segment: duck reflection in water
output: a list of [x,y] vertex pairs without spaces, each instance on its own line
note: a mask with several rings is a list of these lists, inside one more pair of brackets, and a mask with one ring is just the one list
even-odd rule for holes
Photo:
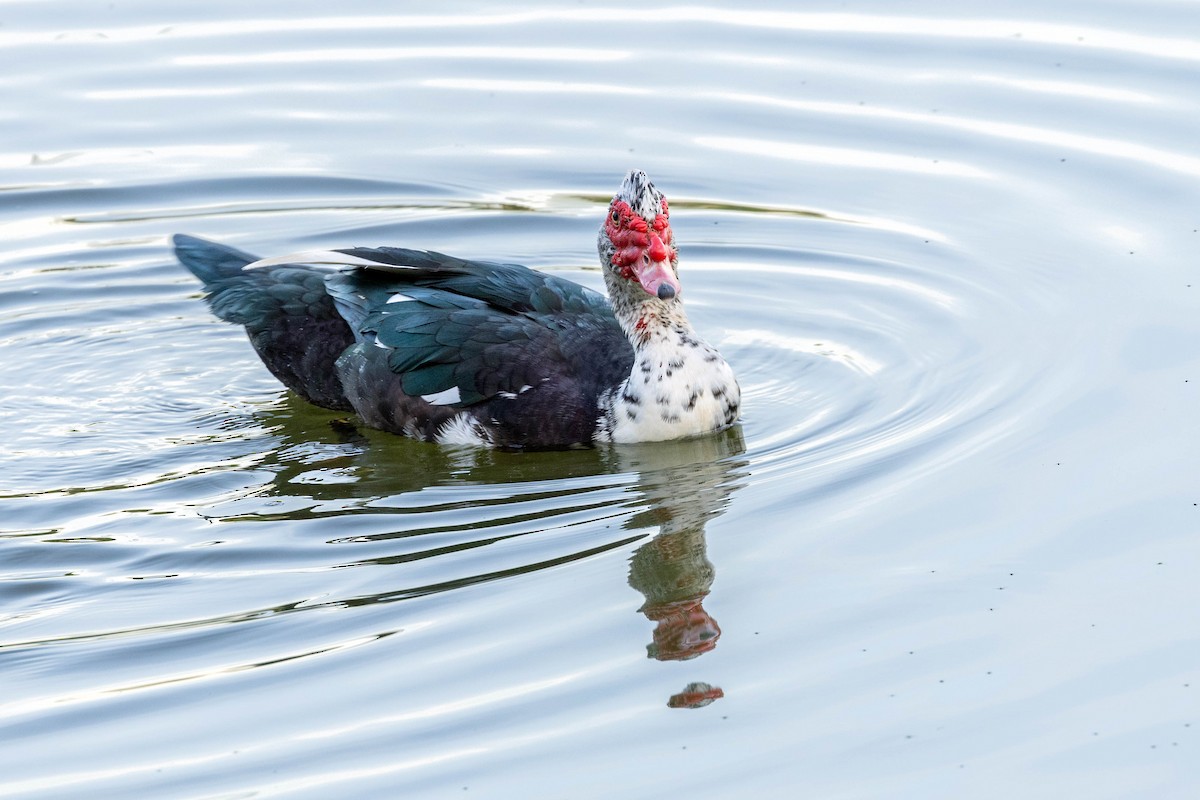
[[[395,497],[435,485],[482,484],[539,487],[566,477],[623,474],[637,476],[635,485],[621,504],[639,509],[620,524],[625,535],[596,547],[595,540],[578,553],[478,574],[460,575],[443,580],[332,602],[347,606],[392,602],[530,573],[627,545],[658,530],[632,553],[627,582],[645,598],[638,610],[655,625],[647,657],[661,661],[687,661],[713,650],[722,634],[717,622],[702,605],[714,585],[715,570],[707,555],[705,528],[709,520],[721,515],[746,475],[745,446],[740,427],[693,439],[544,454],[515,454],[478,449],[449,449],[389,438],[386,447],[376,445],[354,425],[330,421],[296,400],[259,416],[281,437],[278,448],[264,459],[274,475],[269,496],[294,499],[284,507],[254,508],[251,515],[261,519],[344,518],[357,513],[386,514],[390,508],[379,498]],[[499,543],[511,536],[495,538],[489,533],[484,539],[355,561],[345,565],[403,565],[430,556],[449,566],[456,551]],[[723,696],[722,689],[697,681],[670,698],[668,706],[696,708]],[[384,530],[339,541],[414,542],[412,530]],[[495,518],[480,524],[481,532],[489,532]]]
[[[655,624],[652,641],[647,647],[648,657],[662,661],[681,661],[693,659],[715,648],[722,632],[718,623],[702,606],[715,580],[715,570],[707,555],[705,528],[708,521],[724,512],[745,462],[736,458],[746,449],[738,427],[723,435],[661,445],[622,448],[622,466],[641,475],[639,486],[650,509],[629,519],[626,528],[642,528],[658,524],[659,534],[636,550],[630,559],[629,584],[646,598],[639,611]],[[668,701],[669,707],[701,707],[723,696],[722,689],[696,681]]]
[[702,530],[660,534],[637,550],[631,560],[629,583],[646,597],[646,601],[639,610],[656,624],[652,643],[647,646],[648,656],[661,661],[688,660],[714,649],[721,633],[718,623],[702,608],[702,600],[709,592],[715,572],[706,555],[706,546]]

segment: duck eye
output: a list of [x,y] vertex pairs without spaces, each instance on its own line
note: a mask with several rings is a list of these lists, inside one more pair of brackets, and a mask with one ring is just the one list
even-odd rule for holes
[[611,213],[611,219],[614,224],[618,223],[620,219],[620,213],[614,208]]

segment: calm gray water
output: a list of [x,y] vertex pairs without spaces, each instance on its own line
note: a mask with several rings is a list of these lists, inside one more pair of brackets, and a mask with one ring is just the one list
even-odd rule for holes
[[[1172,0],[979,4],[948,2],[670,5],[566,3],[471,4],[100,2],[0,2],[0,789],[3,797],[433,797],[1192,798],[1200,794],[1200,261],[1200,4]],[[600,287],[593,240],[608,199],[628,168],[645,168],[670,199],[690,317],[737,369],[745,395],[743,423],[725,435],[678,443],[543,455],[441,448],[349,426],[285,393],[259,363],[240,330],[211,318],[193,278],[172,261],[166,237],[188,231],[269,256],[313,247],[395,244],[524,263]]]

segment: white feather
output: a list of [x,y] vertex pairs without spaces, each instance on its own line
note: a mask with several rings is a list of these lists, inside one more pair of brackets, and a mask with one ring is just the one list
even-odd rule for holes
[[303,265],[334,269],[349,267],[364,267],[395,272],[404,272],[414,268],[378,262],[370,259],[332,251],[304,251],[276,257],[261,259],[244,266],[242,270],[248,270],[271,266],[290,265]]
[[486,445],[490,444],[489,440],[484,436],[481,428],[476,420],[466,413],[461,413],[452,418],[442,425],[434,436],[434,441],[441,444],[476,445]]
[[456,385],[446,390],[433,394],[422,395],[421,399],[433,405],[452,405],[459,402],[461,398],[459,389]]

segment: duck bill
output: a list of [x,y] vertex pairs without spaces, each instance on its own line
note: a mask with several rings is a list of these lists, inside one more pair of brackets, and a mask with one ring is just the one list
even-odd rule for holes
[[639,264],[633,269],[639,283],[646,292],[660,299],[667,300],[677,296],[681,290],[680,284],[672,269],[669,259]]

